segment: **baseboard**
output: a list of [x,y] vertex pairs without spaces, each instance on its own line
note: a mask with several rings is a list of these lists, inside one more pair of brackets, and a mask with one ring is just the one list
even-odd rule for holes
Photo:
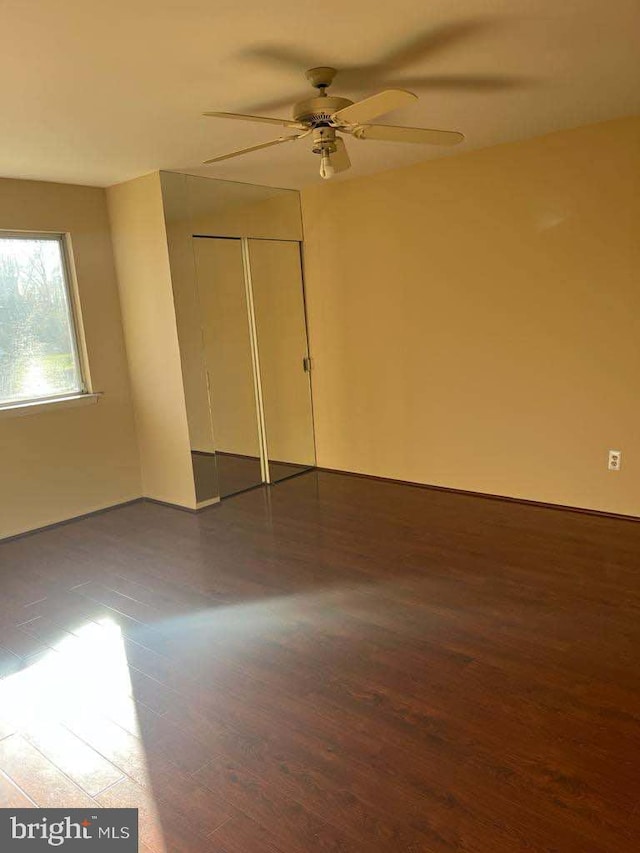
[[219,499],[197,508],[191,508],[160,500],[147,497],[138,497],[122,501],[64,519],[34,528],[0,537],[0,544],[5,543],[26,537],[98,515],[138,503],[150,503],[155,504],[189,513],[196,514],[209,507],[219,503]]
[[144,497],[140,500],[145,503],[149,503],[189,513],[197,513],[199,510],[195,508],[185,506],[158,499],[148,497]]
[[113,510],[141,502],[145,499],[141,497],[136,497],[104,506],[87,512],[31,529],[0,537],[0,544],[33,535],[34,534],[59,527],[87,518],[109,512]]
[[627,521],[640,522],[640,517],[636,516],[593,509],[513,497],[481,492],[397,479],[338,469],[317,466],[316,471],[338,474],[430,490],[483,498],[490,500],[521,504],[547,509],[551,509]]

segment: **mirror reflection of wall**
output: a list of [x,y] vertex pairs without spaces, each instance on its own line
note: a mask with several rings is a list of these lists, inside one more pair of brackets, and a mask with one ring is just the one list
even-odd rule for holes
[[[260,441],[246,297],[241,243],[240,239],[194,237],[193,242],[201,320],[203,355],[208,383],[213,450],[216,456],[219,494],[224,497],[261,484],[263,479],[260,458]],[[211,452],[194,451],[194,470],[209,469]]]

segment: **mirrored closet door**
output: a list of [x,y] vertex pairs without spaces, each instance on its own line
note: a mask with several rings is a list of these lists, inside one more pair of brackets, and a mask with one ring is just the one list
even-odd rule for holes
[[225,497],[267,482],[277,482],[313,467],[315,462],[311,390],[300,247],[297,241],[197,236],[192,238],[202,342],[202,354],[207,382],[211,434],[210,447],[193,451],[194,475],[197,489],[210,491],[214,478],[219,496]]
[[[252,351],[241,240],[233,238],[194,237],[193,244],[198,290],[203,356],[207,379],[212,440],[216,463],[219,495],[223,497],[258,485],[263,481]],[[194,452],[194,472],[212,464],[208,453]]]
[[309,360],[300,251],[298,242],[261,239],[248,239],[248,254],[264,417],[265,449],[271,482],[276,482],[315,465],[315,458]]

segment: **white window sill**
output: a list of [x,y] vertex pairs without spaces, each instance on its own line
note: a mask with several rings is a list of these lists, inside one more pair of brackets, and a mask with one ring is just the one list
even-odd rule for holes
[[0,418],[23,416],[47,412],[55,410],[96,404],[101,396],[101,393],[83,393],[70,396],[31,401],[0,406]]

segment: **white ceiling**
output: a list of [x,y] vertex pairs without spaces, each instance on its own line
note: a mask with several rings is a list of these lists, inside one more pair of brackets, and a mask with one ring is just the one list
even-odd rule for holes
[[[343,68],[381,64],[395,53],[406,62],[367,74],[339,76],[331,92],[356,99],[391,83],[405,81],[421,98],[416,104],[385,117],[388,123],[461,130],[467,141],[454,149],[348,139],[353,169],[338,179],[616,117],[640,112],[640,3],[636,0],[399,0],[321,0],[173,0],[2,0],[2,44],[0,66],[3,81],[0,175],[107,186],[156,169],[178,169],[228,179],[296,188],[318,180],[318,163],[306,140],[265,150],[203,169],[199,165],[206,157],[280,136],[278,128],[200,117],[202,110],[253,111],[276,99],[304,97],[308,90],[303,71],[317,63]],[[290,64],[267,61],[268,50],[277,47],[296,52]],[[484,75],[480,85],[458,85],[455,76]],[[285,105],[266,112],[289,117]],[[412,84],[416,77],[426,79],[420,87]]]

